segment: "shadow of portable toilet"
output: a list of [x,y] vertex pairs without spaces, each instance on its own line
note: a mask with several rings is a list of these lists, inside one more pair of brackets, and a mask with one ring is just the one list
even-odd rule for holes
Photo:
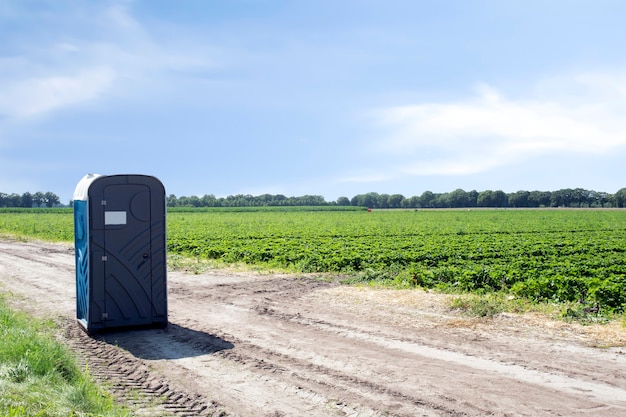
[[89,333],[104,329],[143,326],[166,327],[167,323],[166,250],[166,222],[165,191],[161,182],[154,177],[143,175],[109,175],[88,174],[78,182],[73,197],[75,238],[77,321]]

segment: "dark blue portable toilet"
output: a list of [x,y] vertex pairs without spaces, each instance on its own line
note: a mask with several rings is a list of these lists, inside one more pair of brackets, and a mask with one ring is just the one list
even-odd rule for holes
[[167,327],[166,239],[166,222],[165,191],[161,182],[154,177],[143,175],[109,175],[88,174],[78,182],[73,197],[75,238],[77,320],[88,333],[104,329],[134,326]]

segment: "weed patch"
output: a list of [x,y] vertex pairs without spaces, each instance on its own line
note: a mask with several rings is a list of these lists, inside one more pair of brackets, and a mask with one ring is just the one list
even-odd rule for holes
[[4,299],[0,297],[0,415],[17,417],[28,416],[62,417],[69,416],[100,416],[113,417],[130,416],[130,413],[117,406],[111,397],[102,392],[91,380],[88,374],[81,372],[75,359],[67,348],[55,341],[52,333],[57,330],[52,323],[36,320],[8,308]]

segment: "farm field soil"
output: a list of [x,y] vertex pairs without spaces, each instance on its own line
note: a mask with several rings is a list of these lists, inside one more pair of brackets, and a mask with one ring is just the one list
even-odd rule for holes
[[598,329],[525,316],[501,315],[493,319],[469,319],[448,310],[442,300],[445,296],[417,291],[378,290],[343,286],[306,277],[213,271],[197,275],[171,271],[168,276],[170,325],[167,330],[152,329],[105,333],[90,339],[75,324],[74,252],[70,245],[0,240],[0,291],[14,294],[13,306],[42,317],[54,317],[64,325],[59,338],[77,352],[96,379],[103,381],[119,399],[135,409],[135,415],[327,416],[626,416],[626,347],[593,347],[607,343],[605,337],[624,342],[624,330],[618,326]]

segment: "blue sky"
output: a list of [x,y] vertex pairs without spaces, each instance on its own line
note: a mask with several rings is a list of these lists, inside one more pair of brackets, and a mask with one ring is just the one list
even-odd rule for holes
[[185,195],[283,194],[289,196],[320,194],[330,201],[367,192],[400,193],[408,197],[428,191],[479,190],[553,190],[579,187],[612,193],[626,186],[623,164],[626,159],[626,42],[626,3],[621,0],[526,0],[522,1],[474,0],[234,0],[42,1],[0,0],[0,193],[53,191],[67,204],[75,186],[85,173],[116,174],[131,173],[155,175],[164,183],[168,194]]

